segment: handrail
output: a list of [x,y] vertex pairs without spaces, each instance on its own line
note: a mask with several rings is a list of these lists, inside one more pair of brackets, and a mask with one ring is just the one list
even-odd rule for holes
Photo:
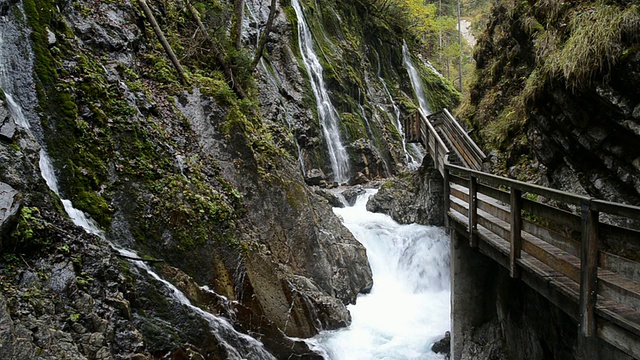
[[555,189],[549,188],[499,176],[470,169],[452,164],[448,164],[445,168],[463,173],[472,174],[479,179],[485,180],[493,185],[510,187],[514,187],[521,191],[541,195],[554,200],[579,206],[583,204],[586,200],[590,202],[591,198],[584,196],[570,193]]
[[446,150],[445,154],[449,153],[450,151],[444,142],[437,133],[436,129],[433,126],[427,119],[427,116],[423,113],[422,109],[418,110],[421,116],[421,121],[426,124],[430,132],[434,137],[438,143],[442,148]]
[[445,107],[443,111],[449,119],[452,124],[456,127],[458,131],[463,137],[467,143],[480,157],[483,161],[487,157],[477,144],[472,140],[468,134],[455,119]]

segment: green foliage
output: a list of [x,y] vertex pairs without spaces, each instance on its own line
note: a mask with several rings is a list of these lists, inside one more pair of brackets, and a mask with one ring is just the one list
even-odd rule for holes
[[612,68],[623,54],[623,42],[633,42],[640,39],[640,6],[632,5],[624,9],[617,5],[602,1],[591,4],[586,4],[574,10],[569,23],[570,35],[562,47],[550,53],[546,63],[551,76],[555,77],[562,76],[570,87],[576,88],[586,84],[596,75]]

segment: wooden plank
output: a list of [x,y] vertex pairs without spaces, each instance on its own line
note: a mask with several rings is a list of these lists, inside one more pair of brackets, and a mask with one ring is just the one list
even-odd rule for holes
[[467,133],[460,125],[450,113],[446,108],[443,108],[443,112],[449,120],[450,120],[452,124],[457,127],[461,135],[462,133],[467,143],[471,145],[473,150],[481,160],[481,163],[486,157],[486,156],[473,140],[469,137]]
[[567,211],[528,199],[523,199],[523,210],[530,213],[534,216],[538,216],[562,227],[566,227],[572,230],[578,231],[582,231],[582,225],[580,217]]
[[469,230],[469,234],[470,246],[473,248],[477,247],[477,239],[475,233],[477,230],[477,183],[475,177],[470,177],[469,182],[469,189],[468,202],[469,206],[468,210]]
[[521,231],[522,227],[521,208],[522,205],[521,190],[511,187],[511,202],[510,223],[511,227],[510,232],[510,242],[511,246],[510,257],[510,276],[513,278],[517,277],[518,273],[516,261],[521,256],[522,242]]
[[504,221],[510,221],[510,213],[509,209],[496,203],[495,200],[489,198],[478,194],[478,198],[477,203],[478,208]]
[[478,182],[478,192],[496,200],[501,203],[508,204],[510,200],[510,195],[508,192],[491,187]]
[[449,174],[449,178],[450,182],[460,186],[467,187],[468,183],[468,178],[462,178],[462,177],[451,174],[447,168],[447,173]]
[[450,190],[453,197],[460,199],[466,202],[468,202],[468,189],[462,187],[457,185],[451,185]]
[[596,307],[596,314],[600,317],[622,328],[631,332],[637,336],[640,336],[640,314],[632,309],[618,304],[612,301],[600,298]]
[[580,241],[564,235],[555,231],[548,229],[545,227],[531,222],[527,220],[523,220],[523,231],[545,241],[558,248],[574,256],[579,257],[581,248]]
[[537,259],[551,268],[557,271],[577,284],[580,279],[580,264],[578,258],[572,256],[548,244],[542,240],[527,234],[523,236],[523,251]]
[[598,336],[610,344],[636,359],[640,359],[640,338],[634,334],[624,330],[614,324],[603,322],[602,324],[598,324]]
[[595,313],[594,311],[597,299],[597,271],[598,255],[597,251],[598,243],[598,232],[597,228],[598,222],[598,212],[592,210],[590,206],[590,201],[585,201],[582,205],[582,213],[583,231],[581,257],[580,296],[580,303],[581,321],[580,326],[582,335],[586,337],[591,337],[596,334]]
[[602,251],[599,251],[599,264],[602,269],[614,272],[621,276],[636,282],[640,284],[640,263],[633,261],[621,256]]
[[617,203],[594,199],[592,202],[592,206],[593,210],[609,214],[616,215],[628,218],[640,220],[640,207],[636,206]]
[[605,298],[627,307],[636,311],[640,311],[640,284],[609,271],[603,270],[599,270],[598,277],[598,294]]

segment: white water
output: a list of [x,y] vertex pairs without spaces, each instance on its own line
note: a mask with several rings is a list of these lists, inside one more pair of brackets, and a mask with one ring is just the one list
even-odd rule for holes
[[356,305],[349,307],[352,317],[352,324],[346,329],[324,332],[308,341],[314,349],[330,360],[387,359],[443,359],[442,355],[431,352],[431,345],[438,340],[450,329],[449,248],[447,236],[441,228],[416,225],[400,225],[387,216],[366,211],[366,200],[375,192],[369,189],[366,195],[360,196],[354,207],[334,208],[334,212],[341,216],[345,225],[366,248],[373,275],[374,285],[370,294],[358,296]]
[[422,81],[413,63],[406,43],[403,43],[403,62],[408,73],[411,81],[412,86],[416,96],[418,99],[420,107],[425,116],[431,114],[431,109],[425,94],[423,87]]
[[317,108],[320,124],[328,149],[334,180],[338,182],[344,182],[348,180],[349,174],[349,159],[345,148],[342,143],[339,128],[339,116],[332,103],[327,92],[323,77],[323,69],[316,55],[313,45],[313,39],[309,28],[306,23],[303,13],[298,0],[292,0],[291,3],[296,13],[298,24],[299,48],[307,71],[317,104]]

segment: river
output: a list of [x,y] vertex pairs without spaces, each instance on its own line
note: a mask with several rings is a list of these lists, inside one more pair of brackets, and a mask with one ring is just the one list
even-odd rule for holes
[[368,212],[365,203],[376,190],[368,190],[366,194],[360,196],[353,207],[334,208],[334,212],[342,218],[345,225],[366,248],[373,274],[374,285],[370,294],[359,296],[356,304],[349,307],[353,323],[345,329],[323,332],[310,341],[313,348],[328,359],[336,360],[381,359],[443,359],[444,356],[433,353],[430,346],[450,328],[450,302],[449,251],[448,238],[442,228],[417,225],[400,225],[386,215]]

